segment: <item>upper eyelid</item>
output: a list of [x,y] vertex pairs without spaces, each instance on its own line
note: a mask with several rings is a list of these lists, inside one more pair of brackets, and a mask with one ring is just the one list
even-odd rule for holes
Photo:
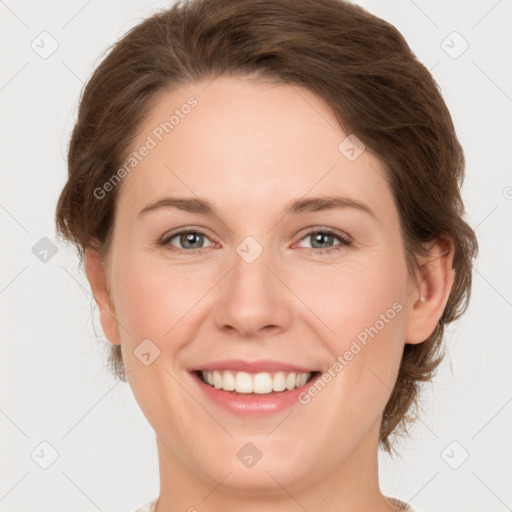
[[187,228],[183,229],[180,229],[177,231],[164,235],[161,239],[161,241],[167,243],[174,238],[180,235],[189,233],[193,233],[204,236],[214,243],[216,242],[202,229],[194,228]]
[[[298,242],[302,241],[305,238],[313,233],[320,232],[325,232],[335,237],[339,237],[341,241],[345,240],[353,243],[352,237],[346,233],[337,229],[325,226],[309,226],[306,230],[303,235],[299,238]],[[167,244],[175,237],[185,233],[195,233],[204,236],[210,240],[213,244],[217,243],[205,232],[204,228],[184,228],[167,235],[164,235],[161,239],[163,243]],[[188,252],[197,251],[204,249],[206,249],[206,247],[195,249],[182,249],[176,246],[176,249]]]
[[[352,237],[346,233],[332,228],[322,227],[324,228],[308,228],[308,231],[297,241],[299,242],[313,233],[320,232],[333,236],[335,238],[337,238],[340,243],[339,245],[346,246],[346,247],[354,245],[354,241]],[[324,250],[334,249],[333,248],[323,249]],[[322,249],[317,250],[322,253]]]

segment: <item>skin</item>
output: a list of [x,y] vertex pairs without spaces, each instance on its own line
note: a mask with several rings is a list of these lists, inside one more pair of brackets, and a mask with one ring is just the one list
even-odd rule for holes
[[[192,511],[294,512],[298,510],[338,512],[398,510],[380,493],[377,456],[381,416],[395,381],[405,343],[421,343],[433,332],[446,304],[453,281],[451,240],[441,239],[432,247],[430,260],[422,260],[422,280],[418,287],[407,273],[397,211],[380,161],[367,150],[351,163],[337,147],[347,137],[324,102],[308,90],[296,86],[259,83],[243,77],[219,77],[212,82],[189,83],[162,95],[149,112],[132,147],[139,148],[155,128],[193,95],[199,104],[125,177],[121,187],[109,263],[102,267],[96,251],[87,251],[86,272],[100,311],[101,326],[110,342],[121,345],[130,387],[156,434],[161,482],[157,512]],[[269,418],[247,419],[237,417],[208,401],[186,369],[219,359],[276,359],[326,371],[365,327],[373,325],[396,301],[403,307],[308,405],[298,404]],[[377,218],[351,207],[283,216],[285,204],[295,199],[337,194],[366,203]],[[145,206],[165,196],[200,197],[211,201],[217,215],[209,216],[164,207],[136,217]],[[132,352],[147,337],[160,349],[160,356],[147,367]],[[176,252],[156,242],[179,228],[197,228],[205,234],[188,244],[186,236],[171,239]],[[249,235],[264,249],[252,264],[240,257],[235,248]],[[249,441],[264,455],[252,468],[244,467],[236,453]],[[353,240],[353,246],[344,246],[333,236],[317,243],[313,228],[333,228]],[[323,247],[339,249],[322,256]],[[191,254],[192,247],[203,247],[200,253]]]

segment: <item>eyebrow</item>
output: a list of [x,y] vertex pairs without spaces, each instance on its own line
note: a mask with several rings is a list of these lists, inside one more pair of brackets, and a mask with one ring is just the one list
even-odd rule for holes
[[[289,202],[284,209],[284,214],[294,214],[309,213],[340,208],[351,208],[365,213],[377,220],[375,213],[365,204],[357,200],[351,198],[336,196],[321,196],[305,199],[303,198]],[[161,199],[149,204],[141,210],[137,216],[139,218],[148,212],[163,208],[176,208],[180,210],[203,215],[211,216],[216,215],[214,206],[207,200],[195,197],[165,197]]]

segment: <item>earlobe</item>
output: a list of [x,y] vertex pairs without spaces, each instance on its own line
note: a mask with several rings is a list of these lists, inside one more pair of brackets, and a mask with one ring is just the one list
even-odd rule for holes
[[120,344],[119,331],[114,307],[111,300],[107,272],[100,260],[100,256],[97,250],[91,249],[86,249],[85,254],[85,271],[97,306],[99,311],[100,320],[104,333],[108,340],[114,344]]
[[454,252],[453,240],[448,237],[441,237],[433,245],[429,244],[429,256],[421,259],[421,280],[418,286],[413,289],[409,296],[405,334],[405,343],[417,344],[426,340],[434,331],[443,313],[454,282],[454,271],[452,267]]

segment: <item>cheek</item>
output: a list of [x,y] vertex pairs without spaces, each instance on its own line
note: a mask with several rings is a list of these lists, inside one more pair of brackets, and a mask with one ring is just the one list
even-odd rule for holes
[[[121,343],[123,359],[132,391],[141,408],[157,431],[163,432],[169,429],[170,419],[161,411],[186,410],[191,408],[190,395],[180,386],[175,384],[174,378],[180,378],[181,351],[194,336],[192,325],[196,322],[195,307],[211,286],[211,278],[204,275],[200,278],[191,280],[183,266],[173,268],[169,262],[160,262],[156,264],[149,259],[132,257],[124,260],[117,266],[115,280],[115,300],[118,319],[127,330],[121,329]],[[149,353],[149,365],[144,364],[143,353]],[[194,410],[195,417],[200,417],[202,411]],[[182,449],[176,445],[175,450]]]
[[394,384],[404,345],[405,302],[407,285],[407,273],[405,262],[397,252],[383,252],[349,260],[346,265],[321,267],[304,273],[300,279],[301,292],[297,293],[314,314],[311,318],[310,329],[322,334],[321,339],[331,355],[330,366],[341,356],[343,378],[335,378],[335,387],[344,398],[340,403],[348,403],[355,399],[354,407],[361,408],[361,402],[367,403],[370,410],[383,407]]
[[213,276],[200,272],[194,271],[192,279],[184,266],[172,266],[171,262],[161,261],[156,264],[148,258],[141,257],[138,261],[134,258],[125,261],[118,267],[115,278],[115,301],[118,320],[123,323],[130,335],[125,332],[121,332],[121,337],[132,338],[132,343],[140,342],[144,338],[154,339],[157,343],[164,340],[171,330],[187,316],[198,302],[207,292],[210,287]]
[[[405,262],[391,256],[373,254],[370,258],[355,258],[341,265],[329,265],[312,267],[293,278],[297,292],[318,319],[331,329],[337,339],[346,339],[355,337],[366,328],[377,323],[381,327],[379,320],[383,314],[394,319],[396,310],[403,309],[407,280]],[[392,306],[398,302],[403,308],[396,306]],[[385,313],[392,308],[388,315]],[[386,326],[392,324],[387,321]],[[291,273],[288,278],[292,279]]]

